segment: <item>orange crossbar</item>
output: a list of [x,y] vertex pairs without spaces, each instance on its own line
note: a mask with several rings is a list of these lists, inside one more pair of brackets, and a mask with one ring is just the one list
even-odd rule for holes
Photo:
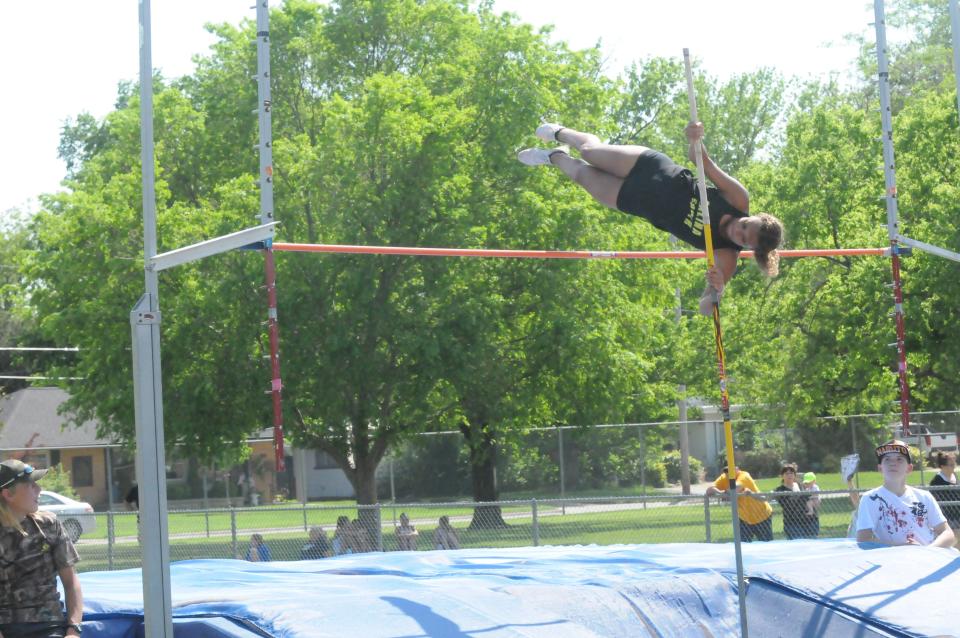
[[[532,250],[480,249],[413,247],[305,244],[273,242],[272,247],[274,251],[357,254],[464,257],[556,259],[698,259],[707,257],[704,251],[554,251]],[[783,250],[779,251],[781,257],[883,256],[889,253],[889,248],[856,248],[852,249],[817,249]],[[749,258],[753,256],[752,251],[741,251],[741,258]]]

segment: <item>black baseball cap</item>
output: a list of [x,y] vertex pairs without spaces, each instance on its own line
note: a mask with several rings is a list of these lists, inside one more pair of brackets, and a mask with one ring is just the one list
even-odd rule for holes
[[905,457],[909,463],[911,460],[910,452],[908,447],[903,441],[897,440],[891,440],[877,447],[875,452],[878,462],[881,462],[884,456],[891,453],[896,453]]

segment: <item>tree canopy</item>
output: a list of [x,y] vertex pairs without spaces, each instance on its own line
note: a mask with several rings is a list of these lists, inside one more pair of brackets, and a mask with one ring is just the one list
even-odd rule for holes
[[[271,12],[276,217],[283,241],[369,245],[631,250],[668,248],[667,237],[639,220],[603,208],[556,171],[525,168],[514,159],[544,116],[613,140],[659,148],[682,162],[687,108],[682,69],[677,60],[638,60],[619,79],[605,76],[600,49],[574,50],[484,3],[445,0],[337,0],[326,5],[290,0]],[[690,312],[675,322],[675,287],[685,308],[694,308],[703,283],[703,263],[454,259],[414,257],[285,254],[277,257],[282,366],[287,429],[296,444],[325,449],[348,474],[362,503],[376,502],[375,469],[389,448],[422,431],[458,429],[469,452],[475,498],[494,500],[494,458],[533,426],[672,418],[679,382],[701,398],[717,394],[711,327]],[[137,86],[121,84],[116,109],[100,121],[82,113],[64,127],[60,151],[67,164],[67,191],[43,198],[43,208],[0,253],[23,280],[18,319],[36,327],[32,338],[82,347],[78,356],[46,369],[51,375],[83,377],[68,387],[77,419],[98,418],[103,430],[129,445],[134,441],[129,311],[143,290]],[[723,301],[731,397],[790,425],[845,411],[887,411],[897,395],[888,261],[877,257],[789,260],[775,281],[744,264]],[[764,69],[722,80],[696,73],[711,155],[751,190],[751,211],[767,210],[785,221],[789,246],[815,248],[886,245],[877,107],[866,85],[846,90],[833,85],[798,86]],[[269,425],[261,260],[255,252],[237,251],[161,274],[166,440],[205,460],[238,458],[245,436]],[[258,210],[253,23],[212,26],[218,40],[189,77],[155,79],[158,216],[161,252],[248,226]],[[942,74],[908,82],[895,122],[904,234],[953,249],[960,247],[956,198],[959,179],[956,101],[951,84]],[[955,407],[957,282],[954,263],[918,254],[904,262],[909,358],[915,405],[925,408]],[[920,0],[903,1],[904,11],[920,7],[930,52],[939,46],[943,16]],[[911,65],[928,50],[909,46],[899,58]]]

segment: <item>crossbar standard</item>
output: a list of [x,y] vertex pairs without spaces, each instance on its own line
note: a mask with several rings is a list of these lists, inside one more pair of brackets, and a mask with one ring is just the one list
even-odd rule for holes
[[[327,244],[306,244],[273,242],[273,251],[352,254],[396,255],[419,256],[555,259],[701,259],[706,257],[705,251],[572,251],[481,249],[373,246]],[[786,258],[811,257],[860,256],[890,256],[890,247],[876,248],[826,249],[800,249],[779,251],[780,256]],[[753,252],[749,250],[740,252],[740,257],[745,259],[753,257]]]

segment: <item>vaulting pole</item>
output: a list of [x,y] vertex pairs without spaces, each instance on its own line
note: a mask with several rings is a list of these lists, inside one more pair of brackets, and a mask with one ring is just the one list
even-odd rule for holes
[[[733,436],[726,379],[725,359],[720,318],[719,296],[715,294],[713,301],[713,319],[721,398],[721,411],[723,415],[727,462],[728,493],[731,505],[732,521],[737,573],[737,584],[742,638],[748,638],[748,630],[746,608],[746,585],[744,577],[738,508],[738,498],[736,482],[736,465]],[[698,182],[704,231],[704,236],[708,267],[713,267],[715,263],[710,222],[708,201],[701,144],[697,144],[694,149],[698,176]],[[684,48],[683,52],[685,65],[691,122],[698,122],[697,105],[689,50]]]

